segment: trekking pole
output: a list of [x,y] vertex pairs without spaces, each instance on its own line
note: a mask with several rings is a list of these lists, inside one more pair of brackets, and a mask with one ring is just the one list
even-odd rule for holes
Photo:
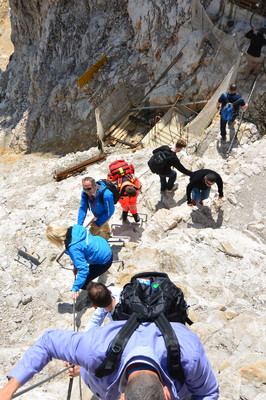
[[[238,132],[239,132],[240,126],[242,122],[243,116],[245,112],[245,109],[242,113],[237,130],[235,134],[226,153],[227,158],[228,157],[231,151],[233,144],[234,141],[237,136]],[[251,90],[247,100],[247,102],[248,104],[255,88],[258,77],[260,71],[262,66],[261,66],[259,71],[252,84]]]
[[235,138],[236,138],[240,128],[242,121],[244,113],[244,111],[243,111],[241,116],[239,122],[237,129],[233,137],[229,147],[226,153],[227,158],[228,157],[231,151]]
[[25,393],[47,382],[57,376],[70,369],[71,367],[72,366],[67,366],[69,367],[66,367],[60,371],[37,383],[29,387],[18,392],[12,396],[12,400],[13,399],[20,396]]
[[144,173],[138,176],[138,178],[140,178],[144,175],[147,174],[148,171],[149,173],[150,169],[147,169]]
[[[69,381],[67,396],[67,400],[70,400],[71,396],[72,389],[73,385],[73,379],[75,378],[70,378]],[[73,330],[76,331],[76,323],[75,318],[76,308],[75,299],[73,299]],[[74,369],[74,365],[72,365],[73,367]],[[75,277],[74,280],[75,282]]]
[[67,400],[70,400],[71,396],[72,389],[73,385],[73,378],[70,378],[69,383],[67,396]]

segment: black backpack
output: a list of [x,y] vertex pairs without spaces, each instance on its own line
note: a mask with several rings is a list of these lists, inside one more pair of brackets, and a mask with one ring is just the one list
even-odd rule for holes
[[148,162],[148,165],[152,173],[160,173],[161,170],[168,164],[168,160],[167,156],[165,152],[160,150],[152,155],[152,156]]
[[105,184],[106,188],[105,188],[101,191],[99,199],[100,199],[101,203],[104,203],[104,193],[106,189],[108,189],[112,192],[114,201],[114,203],[115,205],[118,201],[120,197],[120,195],[119,190],[115,184],[110,181],[106,179],[101,179],[100,182],[102,182]]
[[112,313],[113,320],[127,320],[113,340],[108,351],[105,359],[95,372],[96,377],[102,378],[114,372],[118,366],[124,349],[129,339],[137,327],[143,322],[154,322],[162,333],[167,350],[168,360],[168,368],[171,378],[179,380],[182,384],[184,381],[184,375],[180,359],[180,352],[179,343],[175,333],[169,321],[173,322],[177,322],[192,324],[192,322],[188,317],[187,311],[188,307],[181,289],[176,286],[169,278],[167,274],[158,272],[146,272],[134,275],[129,283],[125,285],[120,295],[120,301],[115,307]]

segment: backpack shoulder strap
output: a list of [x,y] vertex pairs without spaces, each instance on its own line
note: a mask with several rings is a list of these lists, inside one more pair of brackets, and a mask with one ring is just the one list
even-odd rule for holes
[[88,194],[85,192],[85,196],[88,207],[89,212],[91,209],[90,205],[89,198]]
[[237,105],[239,102],[243,100],[243,99],[241,96],[239,99],[232,103],[233,105]]
[[184,384],[185,379],[180,357],[180,348],[179,344],[178,339],[170,323],[167,319],[165,315],[161,312],[155,321],[156,325],[160,330],[162,334],[164,339],[167,352],[167,358],[168,368],[171,378],[176,379],[180,382]]
[[223,95],[226,101],[227,104],[229,102],[228,95],[229,94],[225,93]]
[[107,187],[106,187],[100,192],[99,197],[99,199],[102,204],[104,204],[104,192],[106,191]]
[[132,313],[129,318],[122,327],[114,338],[108,351],[105,359],[99,367],[95,371],[95,376],[99,378],[109,375],[115,371],[118,366],[120,360],[124,349],[130,337],[140,324],[141,322],[139,321],[136,313]]

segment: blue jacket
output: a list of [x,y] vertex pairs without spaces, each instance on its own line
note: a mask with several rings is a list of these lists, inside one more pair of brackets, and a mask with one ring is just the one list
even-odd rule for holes
[[[115,209],[114,205],[114,201],[112,192],[108,189],[105,190],[106,186],[103,182],[96,182],[97,185],[100,186],[100,189],[96,191],[96,196],[95,201],[91,202],[86,192],[82,190],[79,210],[78,215],[78,219],[77,223],[82,226],[87,214],[88,209],[89,207],[93,215],[98,219],[94,222],[99,226],[103,225],[106,221],[110,219],[113,214]],[[102,203],[100,193],[104,190],[103,199]]]
[[172,400],[180,400],[190,395],[192,400],[217,400],[219,396],[218,384],[209,363],[202,345],[197,335],[180,323],[171,323],[177,336],[180,345],[181,363],[184,371],[185,381],[183,385],[169,376],[167,365],[167,353],[163,337],[161,333],[154,323],[145,323],[140,325],[130,338],[125,348],[120,362],[114,373],[101,379],[94,376],[95,370],[104,359],[110,343],[125,321],[111,321],[103,327],[95,327],[86,332],[77,333],[72,331],[54,330],[46,332],[26,353],[20,362],[13,368],[7,377],[14,377],[23,385],[45,366],[49,362],[54,358],[67,361],[81,366],[80,371],[82,378],[86,384],[95,395],[103,400],[116,400],[120,393],[124,391],[126,382],[124,374],[126,367],[134,358],[153,365],[160,373],[163,385],[167,386],[170,392]]
[[96,264],[104,264],[108,262],[112,256],[112,252],[110,247],[107,241],[101,237],[91,235],[88,230],[84,227],[79,225],[74,225],[72,228],[72,238],[67,250],[65,251],[71,258],[75,267],[77,268],[78,272],[76,279],[72,287],[71,291],[78,291],[84,284],[89,273],[89,264],[93,265]]

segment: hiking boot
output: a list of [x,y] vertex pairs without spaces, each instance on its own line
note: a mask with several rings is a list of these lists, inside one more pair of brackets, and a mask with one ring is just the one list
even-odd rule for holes
[[202,205],[203,205],[203,201],[200,201],[199,204]]
[[122,214],[122,221],[125,222],[127,221],[128,213],[128,212],[123,211]]
[[136,214],[134,214],[132,215],[135,221],[135,222],[139,222],[140,220],[140,218],[137,212]]
[[193,206],[196,206],[196,202],[192,200],[191,203]]

